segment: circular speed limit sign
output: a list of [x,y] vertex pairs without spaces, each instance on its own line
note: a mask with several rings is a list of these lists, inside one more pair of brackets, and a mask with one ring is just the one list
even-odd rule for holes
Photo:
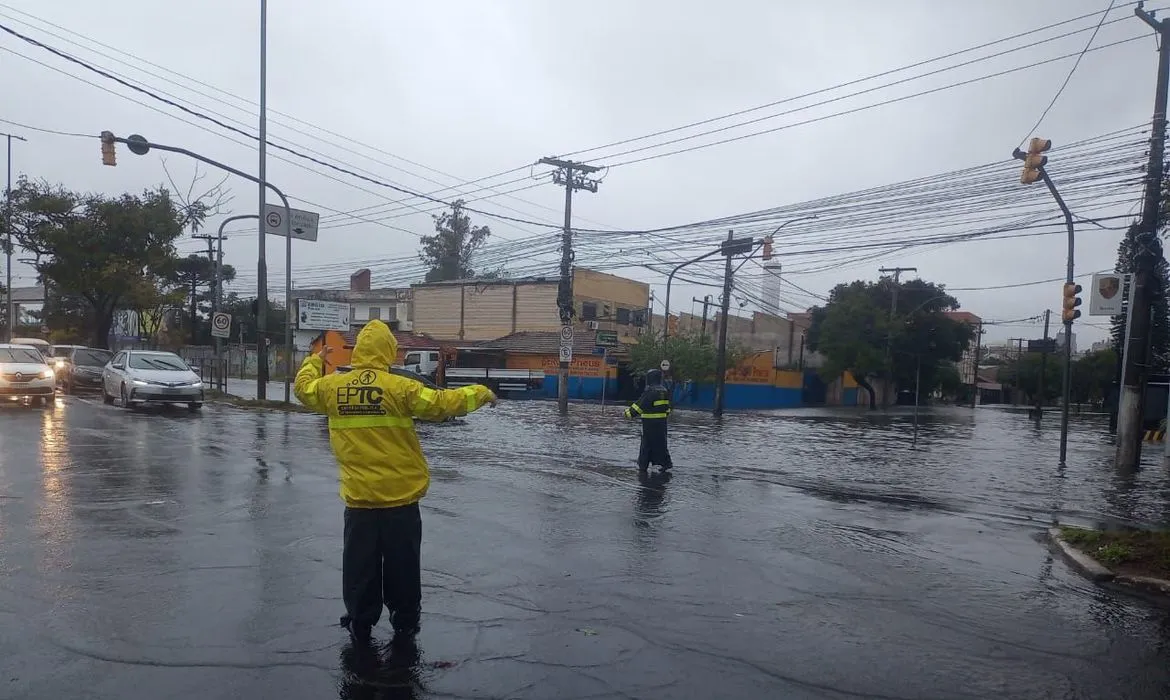
[[565,325],[561,327],[560,333],[560,337],[561,341],[566,342],[572,342],[574,335],[574,331],[572,326]]
[[231,315],[224,313],[218,313],[213,316],[212,323],[213,329],[217,331],[225,331],[229,330],[231,322]]
[[269,226],[273,228],[277,228],[281,226],[282,220],[281,215],[277,212],[269,212],[266,216],[266,222]]

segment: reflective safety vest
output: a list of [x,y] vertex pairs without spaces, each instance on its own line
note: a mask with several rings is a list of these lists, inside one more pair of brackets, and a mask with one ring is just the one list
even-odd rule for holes
[[660,387],[648,388],[640,398],[625,411],[625,417],[630,418],[639,418],[643,420],[663,420],[669,417],[672,408],[666,390]]

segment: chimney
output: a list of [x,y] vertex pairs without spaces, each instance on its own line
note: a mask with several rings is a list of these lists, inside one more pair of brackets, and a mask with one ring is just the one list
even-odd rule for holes
[[371,271],[367,268],[363,268],[352,274],[350,278],[350,291],[362,291],[366,292],[370,291],[371,281]]

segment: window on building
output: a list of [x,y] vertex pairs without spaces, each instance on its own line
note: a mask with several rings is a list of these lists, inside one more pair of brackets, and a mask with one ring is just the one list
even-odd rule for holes
[[629,325],[631,321],[631,312],[629,308],[618,307],[616,311],[616,320],[619,325]]
[[588,302],[582,304],[582,320],[593,320],[597,319],[597,304]]
[[369,307],[368,319],[371,320],[381,319],[381,307]]
[[637,309],[631,315],[631,324],[638,327],[642,327],[646,325],[646,311],[643,309]]
[[398,321],[398,308],[397,304],[391,304],[387,309],[387,313],[386,320],[391,321]]

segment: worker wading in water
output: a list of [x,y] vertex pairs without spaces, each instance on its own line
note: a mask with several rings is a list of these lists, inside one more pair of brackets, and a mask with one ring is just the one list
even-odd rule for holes
[[487,404],[495,405],[496,397],[486,386],[469,386],[456,390],[432,389],[415,380],[389,372],[397,354],[397,342],[386,323],[374,319],[359,332],[349,373],[323,375],[325,359],[332,349],[328,347],[306,359],[295,378],[296,396],[305,406],[328,416],[330,442],[340,469],[340,495],[345,504],[342,567],[343,598],[347,614],[340,619],[356,643],[367,643],[385,605],[398,642],[410,640],[419,629],[421,606],[420,552],[422,531],[419,504],[429,486],[429,470],[414,428],[414,418],[436,421],[467,414]]
[[671,411],[671,404],[668,391],[663,385],[663,376],[661,370],[651,369],[646,374],[646,389],[640,398],[625,411],[626,418],[640,418],[642,423],[642,435],[638,461],[639,470],[644,471],[653,463],[666,470],[673,466],[668,447],[667,434],[668,417]]

